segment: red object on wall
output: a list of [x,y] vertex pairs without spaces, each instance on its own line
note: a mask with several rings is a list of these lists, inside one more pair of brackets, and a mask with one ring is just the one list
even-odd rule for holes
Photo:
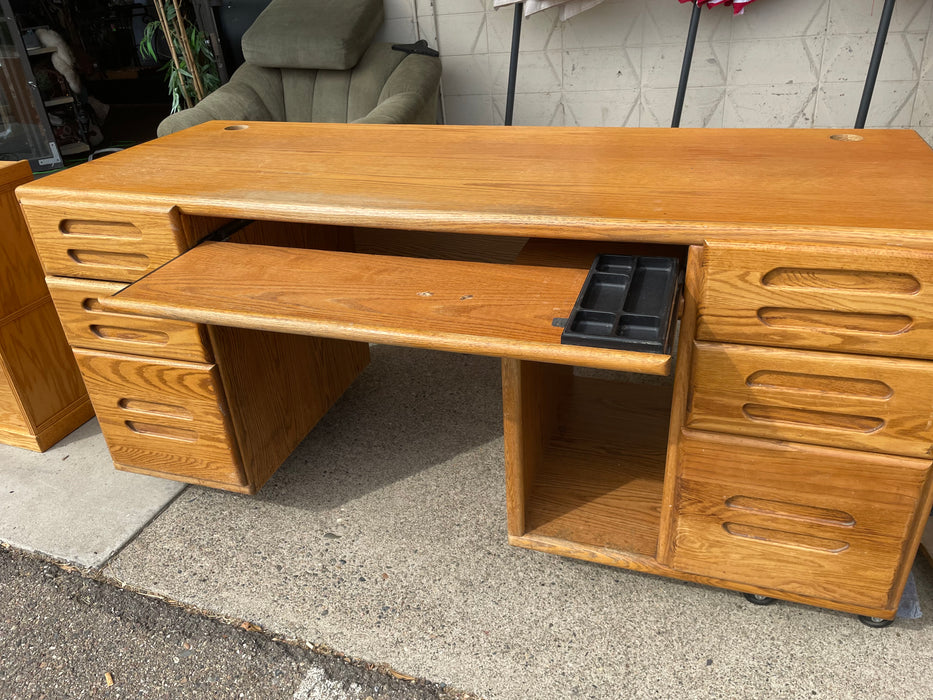
[[[755,0],[697,0],[697,4],[702,5],[706,4],[707,6],[712,7],[718,5],[732,6],[735,14],[741,14],[746,6]],[[693,0],[680,0],[681,3],[693,2]]]

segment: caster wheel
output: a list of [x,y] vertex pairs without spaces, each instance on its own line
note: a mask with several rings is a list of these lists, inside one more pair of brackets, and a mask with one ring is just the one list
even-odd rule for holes
[[884,628],[889,626],[895,621],[881,618],[859,615],[858,618],[861,623],[869,627],[876,628]]
[[747,593],[743,594],[747,601],[755,605],[763,606],[770,605],[776,602],[775,598],[757,594]]

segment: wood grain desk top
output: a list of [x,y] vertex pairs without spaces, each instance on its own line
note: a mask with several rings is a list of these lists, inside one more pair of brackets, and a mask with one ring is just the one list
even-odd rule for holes
[[56,174],[17,190],[23,202],[93,203],[176,207],[186,214],[506,235],[653,241],[678,244],[699,243],[710,236],[796,240],[837,240],[881,244],[897,239],[910,245],[933,246],[933,152],[915,132],[902,130],[778,130],[568,128],[210,122]]

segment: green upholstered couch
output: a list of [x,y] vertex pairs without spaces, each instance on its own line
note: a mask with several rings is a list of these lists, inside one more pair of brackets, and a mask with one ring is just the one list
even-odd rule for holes
[[244,35],[241,43],[245,61],[227,83],[193,107],[169,116],[158,127],[160,137],[209,120],[393,123],[435,123],[441,68],[439,58],[393,50],[389,44],[371,42],[383,20],[383,0],[273,0]]

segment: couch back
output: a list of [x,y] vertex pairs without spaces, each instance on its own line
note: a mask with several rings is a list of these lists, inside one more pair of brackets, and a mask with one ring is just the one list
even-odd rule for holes
[[352,70],[334,70],[280,69],[284,99],[282,121],[319,122],[351,122],[365,116],[379,103],[382,92],[389,77],[407,55],[402,52],[392,50],[390,45],[378,43],[370,46]]
[[384,19],[383,0],[272,0],[243,36],[241,45],[246,63],[267,68],[281,68],[346,70],[355,66],[371,43]]

